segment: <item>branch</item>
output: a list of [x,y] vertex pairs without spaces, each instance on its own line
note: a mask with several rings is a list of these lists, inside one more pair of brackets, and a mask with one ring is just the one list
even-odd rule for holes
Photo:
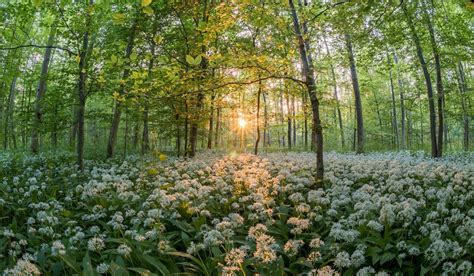
[[78,54],[66,48],[60,47],[61,46],[46,45],[42,45],[29,44],[25,45],[21,45],[12,47],[0,47],[0,50],[13,50],[17,49],[30,47],[39,48],[43,48],[47,49],[49,48],[62,50],[67,52],[72,55],[78,55]]
[[348,1],[343,1],[337,2],[333,4],[328,6],[323,10],[318,13],[313,17],[309,20],[307,21],[312,21],[314,20],[323,14],[330,9],[331,9],[339,5],[350,2],[350,0],[346,0]]

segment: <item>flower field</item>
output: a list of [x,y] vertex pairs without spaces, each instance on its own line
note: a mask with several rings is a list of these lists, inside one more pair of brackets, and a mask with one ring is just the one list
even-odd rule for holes
[[194,275],[290,275],[311,271],[315,275],[430,275],[434,274],[471,275],[474,249],[474,164],[472,156],[449,157],[438,161],[406,154],[378,154],[358,155],[330,153],[326,157],[325,183],[314,182],[315,159],[313,154],[300,153],[270,154],[261,156],[245,155],[225,156],[217,154],[204,153],[195,159],[142,160],[133,156],[124,161],[88,161],[84,173],[78,173],[69,156],[15,158],[7,156],[0,159],[0,270],[5,275],[99,275],[168,275],[179,272]]

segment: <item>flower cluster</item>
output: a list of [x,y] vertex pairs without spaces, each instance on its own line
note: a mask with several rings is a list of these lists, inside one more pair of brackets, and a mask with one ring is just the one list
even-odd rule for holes
[[359,155],[330,153],[325,156],[325,182],[315,182],[315,156],[309,153],[275,153],[257,156],[247,154],[226,156],[209,152],[194,160],[169,158],[162,161],[130,157],[123,161],[87,161],[85,171],[78,174],[68,155],[51,157],[38,156],[16,160],[2,158],[0,175],[0,211],[5,219],[0,219],[0,270],[5,275],[31,275],[48,274],[61,267],[61,273],[76,274],[80,271],[103,274],[128,270],[139,273],[158,272],[165,275],[192,271],[200,274],[247,275],[277,273],[309,273],[313,275],[337,275],[344,272],[360,275],[386,275],[386,271],[403,274],[409,271],[415,274],[430,271],[434,274],[468,274],[473,272],[471,260],[474,253],[474,169],[471,155],[433,160],[420,156],[397,153]]

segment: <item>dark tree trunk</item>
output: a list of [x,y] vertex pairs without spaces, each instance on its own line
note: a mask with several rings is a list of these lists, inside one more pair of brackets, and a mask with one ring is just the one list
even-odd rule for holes
[[[86,91],[87,69],[87,63],[88,55],[92,50],[92,42],[89,46],[89,31],[88,29],[90,25],[90,16],[88,13],[86,21],[86,30],[83,36],[82,47],[79,55],[80,59],[79,64],[78,96],[78,103],[76,116],[77,126],[77,163],[81,171],[84,167],[84,162],[83,158],[84,152],[84,139],[85,135],[84,131],[85,117]],[[93,0],[90,0],[89,5],[93,4]]]
[[[52,48],[46,48],[43,60],[40,77],[36,94],[35,105],[34,120],[32,132],[31,145],[31,150],[33,154],[37,154],[39,151],[39,133],[41,128],[43,112],[42,108],[42,104],[46,91],[46,85],[49,66],[50,61],[52,53]],[[50,32],[48,39],[47,46],[53,46],[56,30],[55,24],[53,25]]]
[[[113,156],[116,143],[117,134],[119,129],[120,119],[122,112],[121,107],[122,109],[122,104],[120,100],[116,99],[115,104],[114,113],[108,141],[107,150],[107,159]],[[127,46],[124,58],[128,60],[128,61],[123,72],[122,80],[126,82],[130,74],[130,58],[134,45],[135,36],[138,23],[138,17],[133,24],[128,39]],[[125,82],[120,85],[119,95],[122,96],[124,95],[126,91]]]
[[444,119],[444,89],[442,79],[441,65],[438,47],[437,41],[436,41],[434,28],[431,19],[424,1],[421,1],[424,12],[425,10],[426,21],[430,36],[430,40],[434,58],[435,63],[436,83],[437,96],[438,118],[438,123],[437,146],[437,151],[438,157],[441,157],[443,153],[443,144],[444,146],[443,138],[445,132]]
[[295,33],[297,38],[301,61],[303,66],[302,69],[305,76],[305,82],[311,102],[313,119],[313,127],[315,131],[316,155],[316,180],[322,180],[324,175],[323,152],[323,140],[322,129],[319,111],[319,101],[316,92],[316,85],[314,77],[314,74],[310,52],[310,43],[304,39],[301,31],[297,13],[294,5],[293,0],[289,0],[289,2]]
[[430,126],[431,148],[431,153],[432,157],[439,157],[437,142],[436,131],[436,113],[434,101],[433,90],[429,71],[426,64],[418,34],[413,23],[411,16],[407,10],[403,2],[401,6],[404,11],[414,44],[415,44],[417,56],[419,60],[423,73],[427,90],[428,98],[429,110]]
[[350,68],[355,101],[355,107],[357,127],[357,142],[356,153],[360,154],[364,152],[364,129],[363,125],[362,104],[361,99],[358,79],[355,61],[353,51],[352,45],[351,38],[349,34],[345,34],[346,46],[350,64]]

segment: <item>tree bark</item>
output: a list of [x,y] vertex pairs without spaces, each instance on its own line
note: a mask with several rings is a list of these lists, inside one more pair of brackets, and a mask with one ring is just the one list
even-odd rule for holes
[[[52,48],[46,48],[43,60],[40,77],[38,84],[36,95],[35,104],[34,120],[32,132],[31,145],[31,150],[33,154],[37,154],[39,151],[39,132],[41,127],[42,121],[43,112],[42,107],[42,103],[46,92],[46,88],[47,76],[51,57],[52,53]],[[54,24],[52,25],[50,32],[47,43],[48,47],[53,45],[56,32],[56,28]]]
[[[336,109],[340,132],[341,146],[344,151],[345,146],[344,135],[344,131],[343,127],[342,116],[340,107],[340,103],[338,97],[337,81],[334,66],[332,62],[330,62],[330,70],[332,79],[333,89],[333,96],[336,103]],[[331,57],[330,54],[328,45],[325,36],[323,36],[323,40],[325,45],[326,51],[328,56]]]
[[258,153],[258,148],[260,140],[260,124],[259,120],[260,116],[260,99],[262,91],[262,81],[259,81],[258,83],[257,102],[256,124],[257,132],[257,136],[254,149],[254,154],[257,155]]
[[402,79],[400,75],[398,60],[396,53],[394,53],[394,61],[396,69],[398,83],[400,99],[401,122],[401,132],[400,147],[402,150],[406,148],[407,141],[406,128],[406,114],[404,100],[404,91]]
[[[85,135],[84,131],[85,117],[86,92],[87,70],[87,64],[88,54],[90,54],[93,48],[89,44],[89,29],[91,22],[90,14],[87,12],[86,25],[86,30],[83,36],[82,47],[79,56],[79,70],[78,89],[78,93],[77,120],[77,145],[76,149],[77,159],[77,163],[80,170],[84,170],[84,143]],[[89,1],[89,6],[93,4],[92,0]]]
[[305,82],[311,102],[313,117],[313,127],[315,130],[316,154],[316,179],[322,181],[324,176],[323,151],[323,140],[322,129],[319,111],[319,101],[317,97],[315,80],[310,51],[310,43],[304,39],[300,28],[298,16],[294,5],[293,0],[289,0],[289,3],[295,32],[298,43],[303,72],[302,72],[305,76]]
[[470,143],[470,127],[469,125],[470,121],[470,117],[468,111],[468,105],[466,100],[467,92],[468,90],[463,67],[461,62],[458,62],[457,66],[458,68],[458,81],[459,91],[461,95],[461,103],[463,114],[462,113],[463,121],[463,147],[464,151],[469,151]]
[[423,73],[427,90],[428,97],[429,111],[430,127],[431,149],[431,157],[439,157],[437,142],[436,131],[436,113],[434,101],[433,91],[430,74],[425,61],[419,37],[412,20],[411,16],[406,8],[405,4],[403,2],[401,6],[404,12],[411,34],[414,44],[415,44],[417,56],[421,66]]
[[355,101],[355,106],[357,129],[357,142],[356,153],[360,154],[364,152],[364,129],[363,122],[362,105],[360,92],[358,79],[356,66],[353,51],[352,45],[351,38],[349,34],[345,34],[346,46],[350,64],[350,68]]
[[399,144],[400,146],[399,140],[399,136],[397,118],[396,108],[395,99],[394,85],[393,83],[392,68],[390,58],[388,52],[387,54],[387,61],[389,69],[389,70],[390,92],[392,101],[391,100],[392,106],[392,123],[394,136],[396,148],[399,149]]
[[214,128],[214,104],[215,96],[214,92],[211,96],[210,110],[209,127],[207,143],[207,148],[210,149],[212,148],[213,126]]
[[7,108],[5,112],[4,134],[4,150],[7,150],[9,143],[9,129],[11,132],[12,139],[14,146],[15,149],[16,147],[16,140],[15,136],[13,119],[14,112],[15,90],[16,88],[17,76],[15,75],[12,80],[10,87],[10,92],[9,92]]
[[[107,150],[107,158],[112,158],[114,153],[116,142],[117,134],[119,129],[120,119],[122,112],[121,107],[122,109],[122,103],[116,99],[115,104],[114,113],[108,141]],[[127,46],[124,58],[129,60],[134,46],[134,42],[138,23],[138,18],[136,18],[130,31],[128,39]],[[123,72],[122,79],[125,83],[130,75],[130,61],[128,61]],[[126,86],[124,82],[120,86],[119,95],[122,96],[126,93]]]
[[428,27],[430,40],[434,58],[435,62],[436,84],[437,96],[438,118],[438,123],[437,146],[437,157],[441,157],[443,153],[443,137],[445,128],[444,125],[444,89],[442,79],[441,65],[438,47],[437,42],[435,36],[435,31],[426,7],[424,1],[421,1],[422,5],[426,18],[426,22]]

